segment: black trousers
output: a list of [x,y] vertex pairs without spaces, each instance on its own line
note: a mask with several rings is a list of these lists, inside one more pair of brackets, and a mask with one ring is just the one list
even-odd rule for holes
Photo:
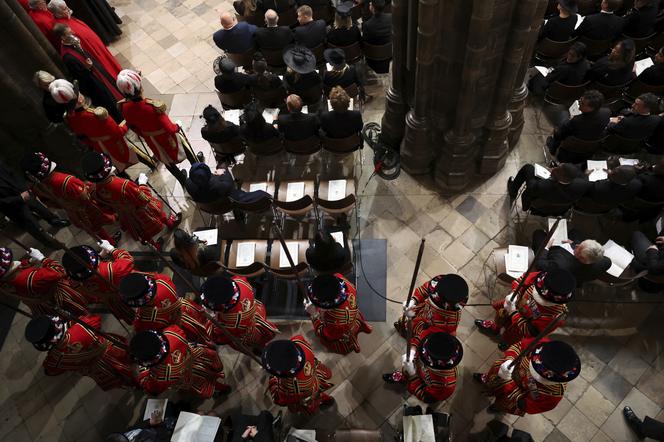
[[273,425],[273,415],[269,412],[264,410],[257,416],[250,416],[240,414],[232,417],[233,429],[233,433],[231,442],[243,442],[242,436],[247,426],[255,426],[257,429],[257,435],[251,440],[258,442],[274,442]]
[[20,227],[24,229],[34,238],[48,247],[54,248],[59,248],[59,246],[43,228],[39,223],[39,218],[51,223],[58,219],[58,216],[52,212],[33,197],[26,202],[17,207],[13,210],[4,213],[9,219]]

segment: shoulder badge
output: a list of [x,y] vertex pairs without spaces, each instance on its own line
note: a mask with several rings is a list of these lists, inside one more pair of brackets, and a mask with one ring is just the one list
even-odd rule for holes
[[166,104],[163,102],[158,100],[154,100],[149,98],[146,98],[145,100],[147,104],[151,105],[152,106],[160,113],[165,113],[167,108]]
[[108,116],[108,111],[103,107],[96,107],[94,110],[94,114],[99,120],[103,120],[107,118]]
[[308,377],[312,375],[313,369],[312,371],[312,367],[309,361],[307,361],[304,366],[303,371],[305,375],[306,376]]
[[175,349],[171,354],[172,359],[175,364],[179,364],[182,360],[182,353],[179,349]]

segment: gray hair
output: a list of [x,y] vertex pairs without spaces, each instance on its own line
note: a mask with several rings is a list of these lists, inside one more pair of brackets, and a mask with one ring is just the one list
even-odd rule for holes
[[603,258],[604,254],[604,250],[602,245],[596,241],[588,239],[589,240],[585,240],[578,245],[575,250],[575,255],[580,262],[587,264],[591,264],[597,262]]
[[28,0],[28,5],[31,9],[35,9],[40,3],[45,2],[45,0]]
[[47,6],[48,10],[55,15],[56,13],[61,11],[66,8],[68,8],[68,6],[64,0],[50,0]]

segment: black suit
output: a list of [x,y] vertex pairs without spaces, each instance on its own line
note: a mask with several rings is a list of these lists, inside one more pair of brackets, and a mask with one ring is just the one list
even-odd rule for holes
[[622,32],[629,37],[642,38],[651,35],[654,31],[654,27],[657,17],[657,8],[651,4],[638,9],[634,8],[629,13],[624,16],[625,23]]
[[[367,43],[373,45],[384,45],[391,42],[392,23],[391,14],[385,13],[382,13],[375,15],[362,24],[362,30],[363,40]],[[369,67],[378,73],[387,73],[389,70],[389,66],[390,60],[381,61],[373,60],[367,58],[366,60]]]
[[[593,112],[583,113],[567,120],[554,130],[553,135],[547,141],[547,145],[551,153],[554,154],[562,141],[571,136],[583,140],[597,140],[603,137],[605,128],[609,122],[611,111],[607,108],[602,108]],[[591,155],[576,154],[572,152],[563,151],[558,153],[557,161],[575,163],[587,160]]]
[[362,40],[362,36],[359,29],[355,24],[348,29],[337,29],[333,28],[328,31],[327,36],[327,43],[334,46],[338,47],[342,47],[349,46],[353,44]]
[[357,71],[354,66],[349,65],[344,71],[323,71],[323,84],[326,95],[333,87],[338,86],[345,88],[355,84],[360,88],[362,88],[362,82],[358,75]]
[[233,72],[233,73],[218,75],[214,79],[215,87],[219,92],[224,93],[232,93],[237,92],[244,88],[248,86],[250,81],[250,77],[246,74],[238,72]]
[[602,58],[593,64],[587,73],[586,80],[594,81],[609,86],[616,86],[625,84],[632,80],[633,76],[633,63],[622,67],[617,68],[609,64],[608,56]]
[[643,83],[647,85],[654,86],[664,86],[664,63],[658,63],[651,66],[644,70],[637,78],[639,80]]
[[638,175],[638,178],[641,182],[641,188],[638,194],[638,197],[645,200],[653,202],[664,202],[664,176],[656,174],[651,171],[647,171]]
[[251,127],[244,122],[240,127],[240,135],[246,140],[250,142],[258,142],[258,143],[267,141],[272,138],[278,137],[279,135],[278,131],[270,124],[264,122],[260,127],[255,125]]
[[229,141],[239,136],[239,127],[234,123],[229,121],[225,121],[225,125],[223,129],[219,129],[215,127],[211,128],[206,125],[201,128],[201,132],[202,138],[210,143],[224,143]]
[[620,204],[632,200],[639,192],[642,186],[641,181],[637,178],[635,178],[625,185],[619,185],[607,179],[591,182],[586,197],[594,204],[609,209],[617,207]]
[[646,269],[650,275],[660,275],[664,274],[664,247],[660,245],[657,245],[657,249],[649,249],[654,244],[640,231],[635,231],[632,236],[631,243],[634,259],[631,264],[635,271],[640,272]]
[[332,138],[344,138],[359,133],[362,129],[363,125],[362,114],[358,111],[351,110],[340,112],[334,111],[324,112],[319,115],[321,128],[326,136]]
[[589,62],[584,58],[574,63],[569,63],[565,61],[558,64],[545,78],[548,84],[551,84],[555,82],[570,86],[576,86],[582,84],[590,67]]
[[141,430],[138,434],[137,433],[131,441],[140,442],[166,442],[170,440],[173,433],[174,425],[170,426],[165,422],[161,422],[160,424],[154,426],[150,425],[149,419],[148,419],[126,429],[122,434],[126,434],[131,431]]
[[301,112],[294,112],[292,113],[280,113],[277,120],[278,130],[283,133],[286,140],[299,141],[318,135],[319,123],[318,118],[313,114],[305,114]]
[[659,124],[661,119],[658,115],[642,115],[629,112],[617,123],[609,123],[606,129],[607,133],[616,134],[625,138],[636,139],[646,139],[652,135]]
[[296,43],[307,47],[308,48],[314,48],[324,43],[326,35],[326,23],[322,20],[314,20],[303,25],[298,26],[293,30]]
[[586,16],[582,23],[573,33],[574,36],[583,37],[593,40],[614,40],[621,35],[624,22],[622,18],[612,13],[607,13],[602,12]]
[[284,48],[293,42],[294,37],[292,31],[287,26],[278,26],[276,27],[272,27],[258,28],[254,34],[254,39],[258,50],[265,48],[275,50]]
[[267,11],[268,9],[272,9],[279,13],[295,8],[295,2],[292,0],[257,0],[257,9],[263,11]]
[[571,37],[578,19],[577,14],[573,14],[566,18],[561,18],[559,15],[548,19],[541,29],[539,37],[540,40],[546,38],[554,41],[561,42],[568,41]]
[[284,76],[284,84],[289,94],[295,94],[302,97],[304,93],[316,85],[320,85],[322,81],[320,75],[316,71],[306,74],[300,74],[286,73]]
[[591,264],[584,264],[577,260],[575,256],[559,246],[555,246],[548,250],[544,250],[536,264],[536,269],[544,271],[550,271],[556,269],[564,269],[570,271],[575,277],[577,281],[577,287],[580,287],[583,283],[591,281],[596,279],[611,267],[611,260],[607,257],[602,257],[598,262]]
[[535,176],[534,167],[532,164],[524,164],[515,177],[513,183],[514,188],[519,189],[525,182],[526,188],[522,195],[523,209],[528,210],[532,202],[536,200],[543,200],[546,202],[556,204],[572,204],[580,199],[587,192],[589,185],[587,179],[581,177],[581,171],[579,171],[579,177],[575,178],[568,184],[562,184],[552,179],[542,179]]

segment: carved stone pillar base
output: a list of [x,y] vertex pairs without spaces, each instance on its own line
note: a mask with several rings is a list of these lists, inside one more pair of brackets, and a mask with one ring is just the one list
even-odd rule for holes
[[512,118],[512,122],[509,129],[508,140],[509,147],[510,149],[514,148],[518,141],[524,126],[524,109],[526,104],[526,100],[528,96],[528,90],[525,83],[522,82],[521,85],[516,88],[509,104],[508,109]]
[[423,118],[419,118],[411,109],[406,116],[406,126],[404,136],[401,147],[401,165],[403,170],[412,175],[417,175],[429,173],[431,169],[435,153],[433,147],[429,142],[427,119]]
[[473,164],[475,156],[476,146],[476,138],[471,132],[460,136],[449,130],[444,136],[444,147],[440,155],[437,160],[434,175],[434,180],[443,193],[453,193],[461,190],[469,184],[473,179],[475,168]]
[[505,111],[503,115],[497,118],[486,126],[487,132],[487,137],[480,162],[479,173],[484,175],[487,174],[493,174],[502,168],[505,162],[509,149],[507,141],[510,127],[512,122],[512,118],[509,112]]
[[408,109],[401,96],[392,86],[386,92],[385,112],[381,121],[381,140],[388,146],[396,150],[399,149],[404,136],[405,128],[405,119]]

